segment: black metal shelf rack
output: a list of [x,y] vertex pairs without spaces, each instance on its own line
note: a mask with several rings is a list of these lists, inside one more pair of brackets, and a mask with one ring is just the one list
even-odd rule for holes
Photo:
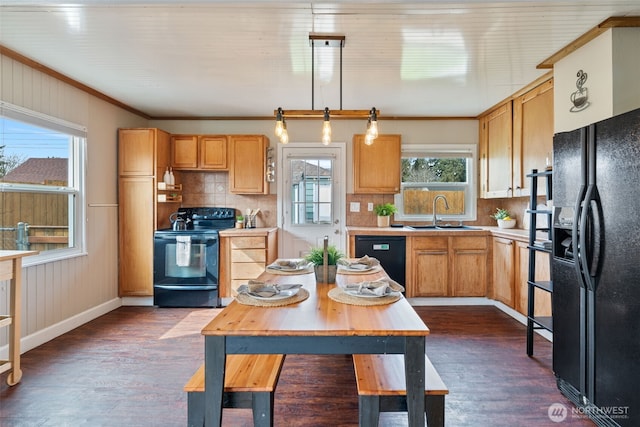
[[[544,329],[553,332],[553,320],[552,316],[535,316],[535,289],[538,288],[550,293],[553,299],[553,284],[552,280],[546,281],[540,281],[536,280],[536,252],[542,252],[550,254],[549,259],[551,263],[552,231],[552,211],[536,209],[538,192],[538,178],[546,178],[546,190],[545,194],[547,202],[552,199],[552,170],[539,171],[534,168],[531,173],[527,175],[531,180],[531,185],[530,208],[526,211],[530,215],[529,242],[528,248],[529,253],[528,290],[527,313],[527,355],[532,357],[533,353],[534,331],[537,329]],[[547,227],[538,227],[537,218],[540,214],[547,215]],[[537,238],[540,231],[547,233],[547,244],[539,242]]]

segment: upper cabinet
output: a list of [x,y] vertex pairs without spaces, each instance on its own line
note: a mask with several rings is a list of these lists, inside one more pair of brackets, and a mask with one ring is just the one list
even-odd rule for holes
[[173,135],[171,138],[171,162],[174,169],[181,170],[228,170],[228,137],[224,135]]
[[118,170],[120,176],[155,176],[157,172],[161,176],[167,166],[169,166],[169,155],[168,146],[169,134],[159,129],[147,128],[134,128],[134,129],[119,130],[118,161]]
[[480,193],[484,198],[497,198],[510,197],[513,191],[512,182],[512,102],[509,101],[480,118],[480,160],[481,164]]
[[263,135],[229,135],[229,192],[239,194],[269,194],[269,185],[266,181],[266,151],[269,145],[269,139]]
[[[514,196],[525,196],[530,195],[530,186],[531,180],[525,177],[533,169],[544,170],[546,166],[551,164],[552,157],[554,127],[553,92],[553,80],[549,80],[515,99],[513,103],[513,130],[514,134],[513,141],[514,155],[513,172],[514,188],[522,190]],[[545,186],[540,186],[539,195],[545,195]]]
[[543,170],[551,159],[553,140],[553,80],[549,79],[523,94],[497,107],[479,118],[480,132],[479,136],[480,186],[479,190],[482,198],[498,198],[526,196],[530,194],[529,183],[525,176],[533,169]]
[[353,179],[354,189],[354,194],[377,194],[382,193],[391,194],[400,193],[401,165],[401,135],[379,135],[370,146],[364,143],[365,135],[353,135],[353,166],[354,175]]

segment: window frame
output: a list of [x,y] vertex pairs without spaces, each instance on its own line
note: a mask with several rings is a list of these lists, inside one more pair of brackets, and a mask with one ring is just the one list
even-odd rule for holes
[[9,183],[0,183],[0,192],[18,192],[58,194],[64,194],[68,196],[69,240],[73,245],[68,247],[43,251],[36,255],[25,258],[23,262],[24,267],[86,255],[86,202],[87,129],[83,126],[37,112],[2,101],[0,101],[0,117],[20,122],[67,135],[70,139],[69,156],[68,162],[70,182],[67,186],[52,186],[33,184]]
[[[401,152],[401,158],[416,157],[464,157],[470,159],[467,163],[467,183],[435,183],[435,187],[439,189],[452,189],[465,186],[465,207],[468,207],[463,215],[454,215],[438,214],[438,219],[449,221],[473,221],[477,220],[477,164],[478,166],[477,154],[478,150],[476,145],[472,144],[412,144],[410,145],[402,145]],[[394,220],[401,221],[432,221],[433,214],[421,215],[412,215],[404,213],[403,192],[404,188],[423,187],[425,183],[403,183],[401,179],[401,187],[400,192],[394,195],[394,203],[398,210],[394,216]]]

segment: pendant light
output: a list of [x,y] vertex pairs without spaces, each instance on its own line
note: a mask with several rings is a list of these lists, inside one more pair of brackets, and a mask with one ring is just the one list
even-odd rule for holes
[[[344,35],[333,35],[309,34],[309,42],[311,46],[312,65],[311,76],[311,99],[312,101],[311,110],[289,110],[285,112],[281,107],[273,111],[276,118],[275,131],[275,135],[280,138],[280,142],[284,144],[288,143],[288,134],[286,130],[286,123],[285,118],[307,119],[312,118],[322,118],[323,120],[321,139],[323,145],[328,145],[331,143],[332,133],[330,118],[358,119],[363,118],[368,119],[366,136],[365,141],[370,146],[378,135],[377,117],[381,112],[374,107],[369,110],[342,110],[342,50],[345,44],[346,38]],[[330,111],[327,106],[322,110],[314,110],[314,86],[315,64],[314,50],[315,46],[324,47],[340,47],[340,109]]]

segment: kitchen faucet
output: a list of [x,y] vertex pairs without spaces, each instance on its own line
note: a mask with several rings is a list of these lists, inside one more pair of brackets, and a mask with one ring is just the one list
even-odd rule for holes
[[436,226],[438,220],[436,214],[436,208],[437,202],[439,199],[443,199],[445,204],[445,209],[448,210],[449,206],[446,197],[443,195],[438,195],[434,198],[433,203],[433,226]]

